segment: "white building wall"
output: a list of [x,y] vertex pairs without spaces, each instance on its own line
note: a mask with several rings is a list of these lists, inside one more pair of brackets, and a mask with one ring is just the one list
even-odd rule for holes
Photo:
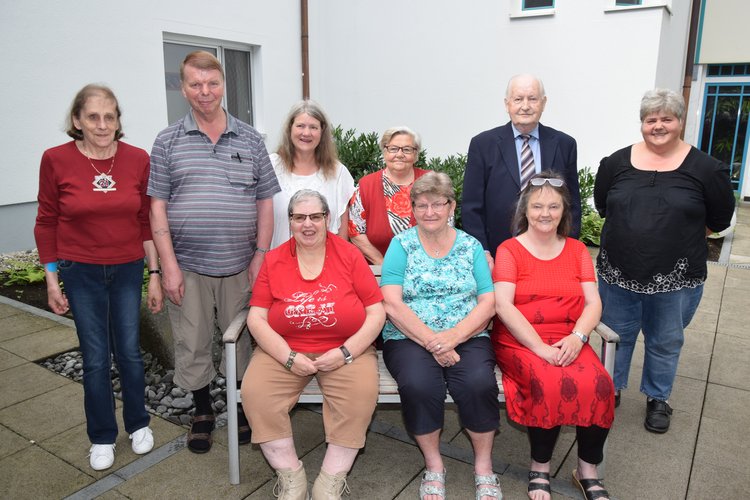
[[673,0],[672,10],[681,12],[673,17],[665,7],[614,9],[614,0],[582,1],[558,0],[552,16],[510,18],[511,8],[521,0],[474,0],[470,2],[435,0],[356,2],[345,0],[310,0],[311,96],[323,103],[333,122],[363,132],[381,132],[391,125],[407,124],[419,132],[430,155],[437,156],[466,152],[472,135],[509,121],[502,101],[509,77],[520,72],[534,72],[544,80],[549,101],[541,122],[571,134],[579,141],[579,167],[590,166],[595,169],[603,156],[640,139],[638,109],[643,92],[661,82],[680,90],[690,0]]
[[[191,0],[129,0],[125,2],[105,2],[90,0],[67,2],[33,0],[26,2],[4,2],[0,14],[0,45],[4,50],[0,83],[6,95],[0,101],[0,148],[3,152],[0,169],[0,251],[33,247],[33,230],[39,161],[44,150],[69,140],[64,131],[64,120],[74,94],[86,83],[99,82],[112,86],[122,107],[125,141],[149,151],[157,133],[168,125],[167,118],[162,45],[165,32],[236,42],[260,47],[256,60],[256,77],[257,128],[268,135],[268,145],[275,146],[282,121],[292,102],[301,98],[300,9],[298,0],[217,0],[210,2]],[[18,221],[19,207],[25,207],[24,216]],[[13,204],[13,217],[4,209]]]

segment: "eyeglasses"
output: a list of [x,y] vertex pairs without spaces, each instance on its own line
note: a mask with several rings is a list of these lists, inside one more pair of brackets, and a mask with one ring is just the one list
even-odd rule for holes
[[290,220],[296,223],[300,224],[305,222],[308,217],[313,223],[318,223],[324,220],[327,215],[327,212],[318,212],[320,213],[305,214],[293,213],[289,215]]
[[541,177],[536,177],[531,179],[530,179],[529,183],[534,186],[542,186],[546,183],[548,183],[552,186],[558,188],[564,186],[564,181],[561,179]]
[[397,154],[401,150],[405,155],[409,155],[414,154],[418,151],[417,148],[410,146],[399,147],[397,146],[386,146],[384,149],[391,154]]
[[446,207],[450,204],[450,200],[446,200],[445,202],[436,202],[429,204],[418,204],[413,206],[413,210],[416,212],[422,213],[426,212],[428,208],[432,208],[433,212],[439,213],[446,209]]

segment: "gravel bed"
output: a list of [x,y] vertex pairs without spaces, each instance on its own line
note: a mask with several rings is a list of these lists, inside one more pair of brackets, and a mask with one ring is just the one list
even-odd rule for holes
[[[194,409],[192,392],[176,386],[173,381],[174,373],[172,369],[166,370],[151,353],[142,352],[145,369],[145,383],[144,398],[147,409],[151,413],[179,425],[189,426]],[[80,351],[71,351],[59,355],[54,358],[49,358],[39,363],[43,367],[78,382],[82,383],[83,371],[82,356]],[[210,394],[212,398],[212,405],[217,416],[216,427],[223,427],[227,423],[226,402],[226,383],[223,377],[217,376],[210,386]],[[114,396],[121,400],[121,394],[119,374],[116,366],[113,362],[111,371]]]
[[19,267],[24,267],[28,265],[39,265],[39,256],[37,250],[32,250],[17,252],[2,254],[0,254],[0,273],[5,273],[13,270]]

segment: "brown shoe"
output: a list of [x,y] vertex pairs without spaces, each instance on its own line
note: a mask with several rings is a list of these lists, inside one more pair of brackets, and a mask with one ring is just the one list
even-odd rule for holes
[[312,500],[340,500],[343,494],[351,494],[346,481],[347,473],[341,472],[334,475],[330,475],[321,469],[319,474],[314,483],[312,491]]
[[192,420],[191,427],[187,437],[187,447],[192,452],[200,454],[207,453],[212,448],[212,434],[215,424],[215,417],[212,413],[208,415],[195,415]]
[[308,500],[307,481],[305,470],[301,460],[299,466],[296,470],[288,469],[280,469],[275,471],[278,477],[273,489],[273,495],[280,500]]

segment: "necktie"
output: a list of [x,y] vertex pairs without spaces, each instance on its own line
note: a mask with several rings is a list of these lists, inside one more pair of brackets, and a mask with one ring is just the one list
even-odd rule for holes
[[530,147],[529,142],[531,135],[521,135],[523,142],[521,153],[521,161],[520,184],[522,190],[524,189],[530,179],[535,173],[535,166],[533,154]]

